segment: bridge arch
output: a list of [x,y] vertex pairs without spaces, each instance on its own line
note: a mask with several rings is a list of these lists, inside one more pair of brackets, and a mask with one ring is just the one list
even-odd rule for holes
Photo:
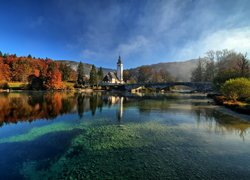
[[213,90],[212,83],[210,82],[166,82],[164,83],[144,83],[126,84],[109,84],[105,83],[101,84],[101,86],[114,88],[117,89],[123,90],[130,91],[133,89],[139,88],[140,87],[151,88],[160,89],[169,88],[175,86],[186,86],[191,88],[196,91],[201,92],[206,92],[211,91]]
[[165,83],[146,83],[128,84],[124,84],[124,89],[127,90],[135,89],[144,86],[145,88],[149,88],[160,89],[169,88],[175,86],[186,86],[191,88],[196,91],[201,92],[213,91],[212,90],[212,83],[210,82],[167,82]]

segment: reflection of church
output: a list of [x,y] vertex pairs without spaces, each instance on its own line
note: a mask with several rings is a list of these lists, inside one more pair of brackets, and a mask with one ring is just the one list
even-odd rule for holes
[[122,84],[124,83],[123,78],[123,65],[121,59],[121,57],[119,56],[117,64],[117,71],[115,72],[108,72],[108,74],[103,78],[103,82],[117,84]]
[[117,120],[120,121],[122,120],[123,114],[124,108],[123,110],[124,97],[116,96],[111,96],[108,98],[108,102],[109,100],[110,105],[117,105]]

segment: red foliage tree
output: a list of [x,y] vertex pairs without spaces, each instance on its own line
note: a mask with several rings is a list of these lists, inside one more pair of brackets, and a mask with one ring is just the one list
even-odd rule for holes
[[59,70],[58,65],[54,62],[53,61],[49,63],[48,66],[46,77],[45,84],[45,88],[48,89],[58,89],[62,88],[62,83],[61,72]]
[[61,76],[63,72],[66,76],[64,77],[68,77],[64,80],[73,81],[74,81],[76,77],[76,72],[69,66],[66,67],[67,71],[62,70],[62,72],[60,72],[59,67],[60,63],[54,61],[48,58],[44,59],[38,58],[32,58],[32,56],[26,57],[18,57],[15,55],[4,54],[3,56],[0,56],[0,81],[5,80],[3,81],[7,81],[32,82],[30,77],[35,77],[37,81],[38,80],[39,80],[39,84],[45,85],[45,88],[50,89],[60,89],[62,86],[62,78]]
[[5,64],[2,57],[0,57],[0,81],[10,81],[10,69],[8,64]]

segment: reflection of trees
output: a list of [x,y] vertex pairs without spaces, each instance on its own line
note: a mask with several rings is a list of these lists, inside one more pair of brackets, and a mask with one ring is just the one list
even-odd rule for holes
[[94,116],[96,113],[96,111],[98,108],[101,113],[102,111],[103,106],[108,105],[106,106],[110,107],[114,105],[118,105],[117,110],[117,117],[120,121],[123,115],[123,103],[124,97],[116,96],[108,96],[100,94],[94,93],[92,94],[78,94],[77,97],[77,104],[78,114],[81,119],[83,116],[83,112],[91,111],[91,114]]
[[84,96],[81,95],[83,94],[79,94],[77,98],[77,108],[79,117],[82,118],[84,111],[84,103],[83,105],[84,100]]
[[196,115],[198,125],[199,124],[206,123],[204,124],[208,125],[210,131],[214,131],[218,133],[233,132],[237,134],[244,139],[245,134],[247,133],[247,129],[250,128],[250,123],[248,122],[243,121],[234,117],[227,115],[213,109],[206,109],[202,108],[204,109],[195,109],[194,111]]
[[90,104],[90,108],[93,116],[94,116],[96,111],[98,98],[97,99],[97,95],[94,95],[90,97],[90,102],[89,100]]
[[52,95],[50,94],[46,94],[44,98],[46,103],[43,103],[44,109],[46,109],[45,112],[46,112],[48,117],[50,117],[55,118],[60,112],[61,107],[62,109],[61,95],[58,93],[56,93]]
[[139,101],[138,104],[139,111],[142,113],[149,113],[155,111],[164,111],[168,110],[170,106],[169,101],[161,100],[162,101],[156,100],[146,100],[148,101],[142,100],[144,101]]
[[16,123],[19,121],[32,121],[38,119],[51,119],[61,114],[67,113],[73,110],[75,103],[74,98],[70,98],[73,95],[56,92],[54,93],[34,93],[36,94],[31,93],[27,94],[25,93],[11,93],[7,95],[0,94],[0,124],[7,123]]
[[97,107],[100,111],[101,111],[104,104],[104,97],[99,94],[84,94],[82,93],[77,95],[77,104],[78,114],[81,119],[83,117],[83,112],[91,111],[92,115],[95,115]]
[[104,102],[102,98],[102,96],[98,96],[97,99],[97,104],[98,108],[100,111],[101,112],[102,112],[102,108],[104,104]]
[[134,96],[126,97],[126,100],[124,104],[124,108],[132,107],[134,106],[138,107],[139,112],[142,113],[148,113],[157,111],[160,112],[165,112],[169,110],[173,111],[173,108],[170,109],[171,105],[174,102],[172,101],[176,102],[176,100],[180,98],[180,97],[174,94],[170,94],[166,95],[155,93],[157,94],[148,94],[141,96],[143,97]]

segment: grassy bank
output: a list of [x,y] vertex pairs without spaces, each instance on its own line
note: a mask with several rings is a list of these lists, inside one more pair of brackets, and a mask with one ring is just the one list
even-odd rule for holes
[[[0,82],[0,91],[1,89],[4,90],[8,90],[6,89],[13,90],[28,90],[28,82]],[[63,89],[70,90],[74,90],[74,83],[72,82],[68,82],[64,81],[63,83],[62,81],[62,85]]]
[[226,107],[234,111],[239,113],[244,114],[250,115],[250,103],[248,102],[239,101],[227,100],[225,96],[219,95],[210,95],[209,97],[213,98],[215,102],[217,105],[221,105]]

